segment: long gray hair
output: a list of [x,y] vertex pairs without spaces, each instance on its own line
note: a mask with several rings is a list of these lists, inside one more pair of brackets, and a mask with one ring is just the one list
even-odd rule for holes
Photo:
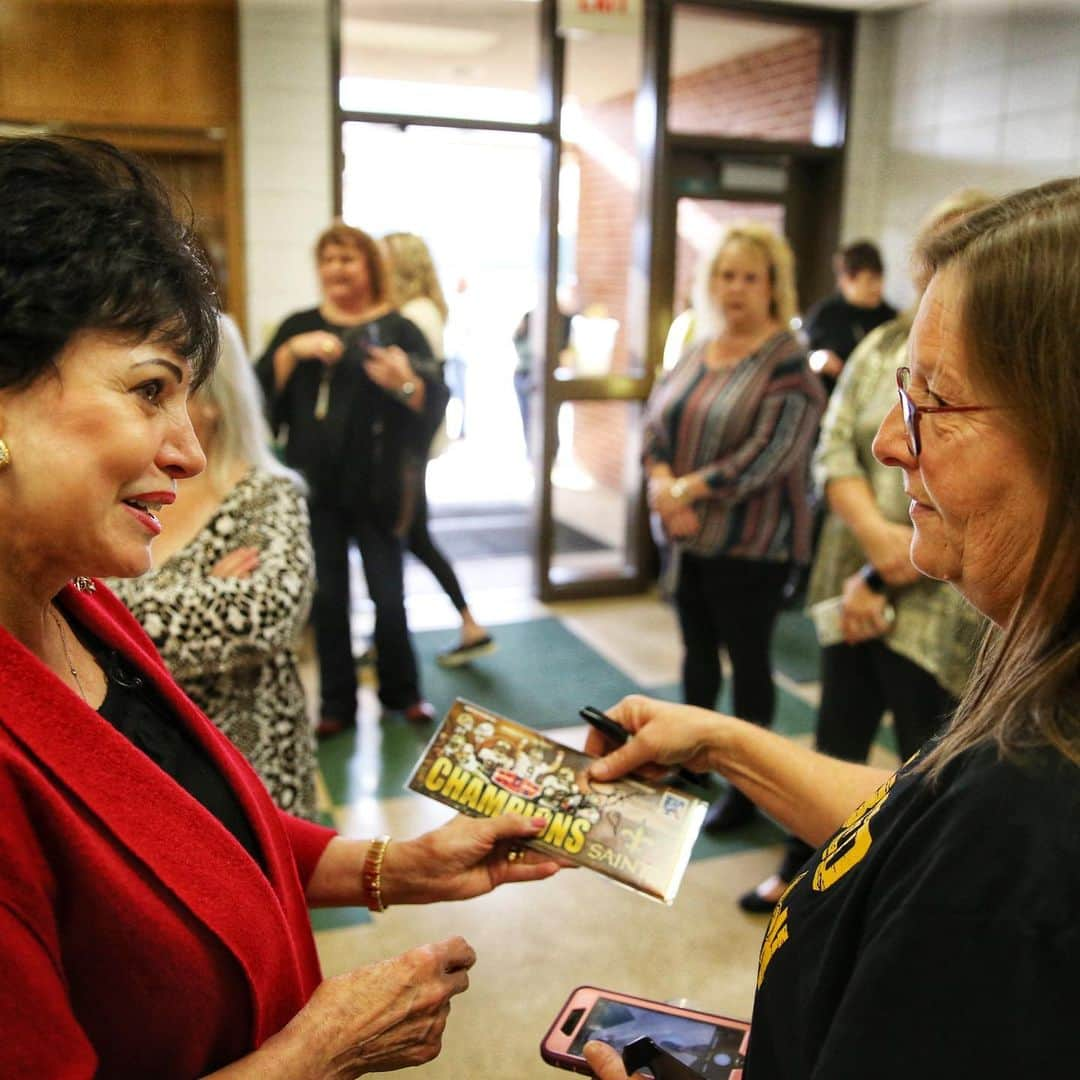
[[273,454],[271,435],[263,410],[263,396],[238,328],[230,316],[220,315],[220,355],[212,375],[197,392],[198,399],[212,406],[217,411],[217,425],[213,446],[206,448],[208,476],[215,487],[225,491],[230,475],[238,464],[247,463],[265,472],[288,477],[302,487],[303,483],[299,475],[282,464]]
[[924,764],[935,777],[957,753],[976,743],[993,740],[1005,754],[1018,754],[1032,747],[1049,746],[1080,767],[1080,529],[1080,365],[1077,360],[1076,329],[1080,322],[1080,287],[1076,275],[1076,254],[1080,247],[1080,178],[1070,178],[1016,192],[925,238],[917,253],[926,279],[949,268],[959,274],[963,283],[961,314],[972,369],[997,402],[1009,403],[1000,422],[1012,424],[1046,477],[1047,509],[1030,574],[1006,627],[987,638],[953,725]]

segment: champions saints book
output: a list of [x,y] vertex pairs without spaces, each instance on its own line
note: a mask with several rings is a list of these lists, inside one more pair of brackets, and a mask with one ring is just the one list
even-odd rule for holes
[[605,783],[590,780],[585,773],[593,758],[480,706],[458,699],[452,706],[408,782],[408,787],[470,816],[483,817],[508,812],[547,819],[545,832],[525,845],[543,853],[555,854],[597,871],[658,901],[673,903],[708,805],[704,801],[676,790],[629,777]]

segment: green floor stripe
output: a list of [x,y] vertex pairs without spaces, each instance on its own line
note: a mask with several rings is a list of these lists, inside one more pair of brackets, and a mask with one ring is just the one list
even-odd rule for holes
[[454,636],[446,631],[418,633],[414,637],[423,675],[424,692],[442,716],[456,696],[464,697],[536,729],[569,726],[578,723],[577,710],[587,703],[602,706],[640,689],[635,682],[618,670],[575,635],[557,618],[543,618],[495,627],[493,633],[500,649],[494,654],[457,669],[442,669],[434,662],[437,652],[453,642]]
[[773,662],[777,669],[796,682],[803,683],[819,681],[820,677],[820,648],[817,642],[812,623],[805,614],[795,611],[784,611],[780,615],[774,628],[772,647]]
[[331,908],[313,909],[309,911],[313,931],[323,931],[357,926],[373,922],[373,916],[366,908],[352,907],[345,908]]

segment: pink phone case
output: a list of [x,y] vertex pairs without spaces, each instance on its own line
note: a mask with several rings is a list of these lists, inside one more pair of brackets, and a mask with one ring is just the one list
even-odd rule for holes
[[[582,1056],[568,1053],[568,1048],[573,1042],[581,1023],[598,997],[634,1004],[644,1008],[703,1021],[724,1027],[740,1030],[745,1033],[739,1051],[745,1055],[749,1039],[750,1024],[745,1021],[672,1005],[641,997],[589,986],[579,986],[572,991],[549,1028],[540,1044],[541,1058],[552,1066],[587,1076],[594,1075]],[[568,1031],[564,1030],[574,1010],[582,1010],[581,1016]],[[743,1069],[737,1068],[730,1073],[730,1080],[741,1080]]]

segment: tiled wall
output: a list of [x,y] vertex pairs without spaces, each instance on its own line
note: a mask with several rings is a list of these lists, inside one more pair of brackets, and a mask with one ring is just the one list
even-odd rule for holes
[[962,186],[979,186],[997,194],[1057,176],[1080,174],[1080,5],[1074,0],[1022,0],[974,6],[967,0],[934,0],[926,5],[894,14],[864,16],[860,18],[845,213],[845,238],[865,233],[880,239],[887,258],[889,297],[906,304],[914,294],[906,275],[906,261],[914,228],[925,212],[947,194]]
[[291,311],[316,303],[318,295],[312,252],[315,237],[329,222],[333,212],[330,58],[326,0],[240,0],[241,90],[244,158],[243,167],[247,261],[249,346],[257,353],[280,320]]

